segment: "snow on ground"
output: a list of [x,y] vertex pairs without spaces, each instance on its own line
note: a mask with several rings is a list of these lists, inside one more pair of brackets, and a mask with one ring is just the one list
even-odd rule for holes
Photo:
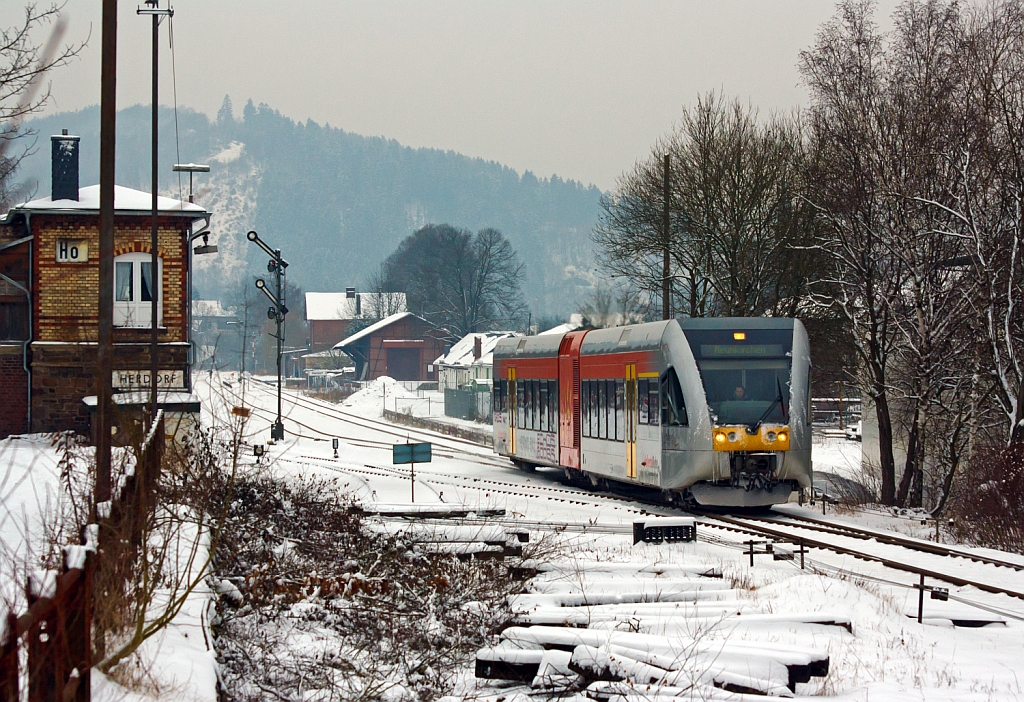
[[816,431],[813,436],[812,451],[812,461],[814,471],[831,473],[850,480],[859,481],[863,478],[861,466],[861,442],[848,439],[840,436],[826,435]]
[[[83,517],[74,510],[88,509],[91,486],[87,471],[93,452],[91,448],[80,445],[70,435],[34,434],[8,437],[0,442],[0,597],[19,614],[28,609],[22,591],[26,572],[59,565],[59,548],[50,544],[77,544],[77,524]],[[212,603],[208,588],[201,587],[189,597],[170,625],[143,644],[138,657],[147,671],[143,677],[145,685],[162,694],[190,702],[216,702],[216,664],[206,627],[206,610]],[[93,671],[92,699],[98,702],[114,702],[150,698],[134,694],[98,671]],[[114,449],[114,465],[130,458],[125,451]],[[68,492],[69,478],[76,495]]]
[[444,392],[435,390],[410,390],[400,382],[387,377],[381,377],[371,382],[362,390],[345,399],[339,406],[359,413],[363,416],[376,418],[382,416],[384,409],[417,417],[431,419],[456,426],[478,430],[489,431],[491,425],[453,417],[446,416],[444,412]]
[[61,448],[57,436],[38,435],[10,436],[0,442],[0,560],[0,595],[4,602],[24,609],[22,590],[25,571],[41,568],[51,553],[48,537],[54,529],[69,521],[71,507],[69,497],[61,487]]
[[[799,695],[828,695],[850,700],[975,700],[1024,699],[1024,677],[1017,672],[1024,641],[1024,605],[1011,598],[950,586],[950,594],[967,602],[924,601],[926,623],[916,623],[915,576],[829,552],[810,551],[805,571],[794,561],[773,561],[759,555],[752,568],[740,542],[746,537],[701,526],[700,541],[692,544],[631,545],[632,520],[658,509],[626,499],[610,499],[562,485],[558,471],[519,472],[485,446],[478,447],[424,431],[381,423],[373,386],[341,407],[286,391],[284,411],[285,441],[269,447],[265,460],[278,475],[342,476],[346,488],[366,503],[408,503],[412,478],[407,466],[391,466],[391,445],[408,439],[433,441],[434,462],[416,467],[415,503],[441,503],[505,509],[531,531],[531,538],[561,539],[559,563],[572,572],[585,572],[584,562],[619,563],[635,571],[653,563],[720,568],[737,601],[751,612],[792,615],[826,613],[851,620],[852,634],[839,627],[793,623],[772,627],[750,625],[717,627],[709,641],[748,642],[759,649],[790,645],[825,649],[832,659],[828,677],[797,686]],[[196,383],[205,408],[243,403],[254,410],[246,431],[248,441],[265,442],[276,413],[276,393],[270,386],[229,376],[215,376]],[[456,690],[457,697],[499,700],[538,699],[528,685],[477,681],[468,667]],[[817,470],[827,464],[837,470],[854,462],[860,446],[838,439],[815,446]],[[954,567],[977,577],[992,577],[1024,591],[1024,574],[965,561]],[[952,627],[950,621],[966,613],[976,618],[990,617],[996,623],[982,628]],[[665,632],[685,628],[686,621],[664,615],[643,624]],[[339,457],[334,459],[330,439],[340,439]],[[970,602],[1003,612],[1002,616],[971,606]],[[226,409],[214,409],[221,421],[228,418]],[[376,390],[384,395],[385,380]],[[915,554],[922,563],[935,563]]]

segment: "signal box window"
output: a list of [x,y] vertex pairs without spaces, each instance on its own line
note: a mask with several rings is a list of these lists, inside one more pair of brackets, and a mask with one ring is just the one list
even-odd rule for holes
[[[116,257],[114,263],[114,298],[113,322],[116,327],[152,327],[152,303],[154,291],[151,257],[148,253],[133,253]],[[157,288],[158,312],[157,324],[162,323],[162,298]],[[158,259],[158,280],[162,278],[162,260]]]

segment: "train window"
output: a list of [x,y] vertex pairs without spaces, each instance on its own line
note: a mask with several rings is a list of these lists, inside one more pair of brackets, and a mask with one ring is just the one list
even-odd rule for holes
[[515,420],[517,428],[525,428],[524,418],[525,416],[524,397],[525,391],[525,381],[518,380],[515,381],[516,403],[516,415]]
[[534,405],[535,409],[534,416],[534,430],[541,430],[542,426],[543,399],[541,395],[541,388],[545,386],[545,381],[536,380],[534,388]]
[[638,424],[648,424],[649,420],[649,403],[648,386],[649,382],[645,377],[637,380],[637,398]]
[[648,384],[649,411],[648,415],[649,419],[649,424],[656,426],[659,424],[659,418],[660,414],[659,407],[659,392],[658,383],[652,379]]
[[502,411],[501,402],[501,383],[495,383],[492,389],[492,412],[498,412]]
[[682,391],[674,368],[669,368],[661,377],[661,385],[662,395],[665,399],[661,409],[662,424],[668,426],[688,426],[688,420]]
[[590,381],[582,381],[580,384],[580,433],[590,439]]
[[598,438],[603,439],[607,439],[608,434],[607,415],[607,399],[606,386],[603,381],[597,381],[598,411]]
[[625,406],[625,390],[624,381],[616,380],[614,383],[614,405],[615,427],[615,440],[620,441],[625,441],[625,414],[624,410]]
[[539,425],[538,427],[540,431],[549,431],[547,404],[548,406],[548,382],[545,380],[541,380],[539,390]]
[[558,428],[558,380],[552,380],[548,382],[548,414],[549,418],[548,423],[549,431],[553,432],[557,432]]
[[597,399],[596,396],[596,387],[592,381],[586,381],[588,428],[588,437],[595,438],[598,433],[597,427],[596,410]]

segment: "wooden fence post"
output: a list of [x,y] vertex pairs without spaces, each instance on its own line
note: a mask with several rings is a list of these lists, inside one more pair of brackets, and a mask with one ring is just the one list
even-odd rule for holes
[[[67,646],[67,670],[69,675],[76,670],[78,675],[68,680],[64,688],[60,702],[89,702],[91,689],[91,637],[92,619],[91,615],[92,583],[95,561],[92,549],[83,549],[85,562],[73,564],[83,569],[81,575],[71,586],[63,597],[65,612],[65,628],[64,635]],[[67,570],[68,551],[65,551],[65,570]]]
[[[49,607],[43,617],[32,617],[26,632],[28,655],[28,682],[29,702],[49,702],[57,699],[57,680],[60,673],[58,661],[54,648],[57,631],[56,607]],[[30,577],[26,592],[30,611],[33,605],[42,598],[41,588],[46,584]]]
[[19,693],[19,671],[17,617],[14,613],[9,611],[6,620],[6,630],[0,652],[0,702],[20,702]]

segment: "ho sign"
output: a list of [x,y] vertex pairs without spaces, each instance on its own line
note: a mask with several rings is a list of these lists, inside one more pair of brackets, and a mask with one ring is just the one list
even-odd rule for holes
[[57,239],[56,244],[56,263],[83,263],[88,261],[88,246],[87,242],[83,240],[63,239]]

